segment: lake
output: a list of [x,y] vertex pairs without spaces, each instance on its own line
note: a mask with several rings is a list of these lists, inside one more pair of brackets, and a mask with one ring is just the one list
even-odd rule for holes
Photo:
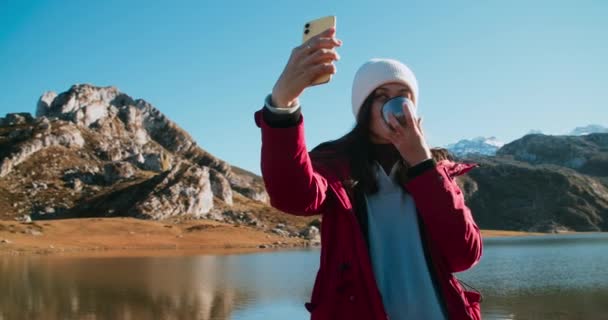
[[[318,265],[319,249],[247,254],[125,258],[52,256],[0,257],[0,320],[25,319],[217,319],[308,319],[308,314],[303,305],[309,298]],[[481,262],[469,271],[458,274],[459,278],[483,292],[482,310],[484,319],[608,319],[608,234],[589,234],[557,235],[511,238],[490,238],[484,240],[484,252]]]

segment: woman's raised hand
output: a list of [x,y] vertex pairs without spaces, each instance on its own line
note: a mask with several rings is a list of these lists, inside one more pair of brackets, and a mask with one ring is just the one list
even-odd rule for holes
[[272,102],[277,107],[291,107],[297,103],[298,98],[305,89],[312,84],[315,79],[325,74],[333,74],[337,71],[334,62],[340,58],[335,48],[342,45],[342,41],[335,37],[335,28],[332,27],[313,37],[301,45],[293,49],[287,64],[273,88],[272,93]]

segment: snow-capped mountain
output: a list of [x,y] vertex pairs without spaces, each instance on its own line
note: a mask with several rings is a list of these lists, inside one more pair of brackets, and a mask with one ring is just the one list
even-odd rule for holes
[[583,135],[594,133],[608,133],[608,128],[600,125],[595,124],[591,124],[583,127],[578,127],[571,131],[572,132],[568,135],[574,135],[578,136]]
[[447,145],[446,148],[453,154],[459,157],[467,156],[465,155],[470,154],[495,155],[497,150],[505,144],[497,139],[493,136],[488,138],[484,137],[478,137],[471,139],[465,139],[461,140],[456,143]]

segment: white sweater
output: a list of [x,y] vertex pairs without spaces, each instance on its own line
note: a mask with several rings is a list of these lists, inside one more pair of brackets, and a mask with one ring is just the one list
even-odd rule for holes
[[375,194],[366,196],[368,219],[370,253],[376,281],[380,290],[385,308],[391,320],[432,319],[445,319],[438,297],[438,293],[433,285],[425,257],[421,240],[416,209],[413,198],[400,187],[395,181],[395,174],[398,167],[396,163],[388,177],[383,168],[376,162],[376,175],[379,191]]

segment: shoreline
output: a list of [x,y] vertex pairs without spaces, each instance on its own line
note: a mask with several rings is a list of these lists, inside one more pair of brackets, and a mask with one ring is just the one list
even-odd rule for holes
[[[55,256],[78,257],[148,257],[241,254],[320,248],[301,238],[290,238],[244,226],[239,226],[208,220],[162,221],[144,220],[129,218],[82,218],[80,219],[48,220],[38,220],[31,223],[24,223],[16,221],[0,220],[0,256]],[[554,233],[539,233],[501,230],[481,230],[483,238],[536,236],[549,235],[557,235]],[[583,234],[587,232],[563,232],[556,234]]]

